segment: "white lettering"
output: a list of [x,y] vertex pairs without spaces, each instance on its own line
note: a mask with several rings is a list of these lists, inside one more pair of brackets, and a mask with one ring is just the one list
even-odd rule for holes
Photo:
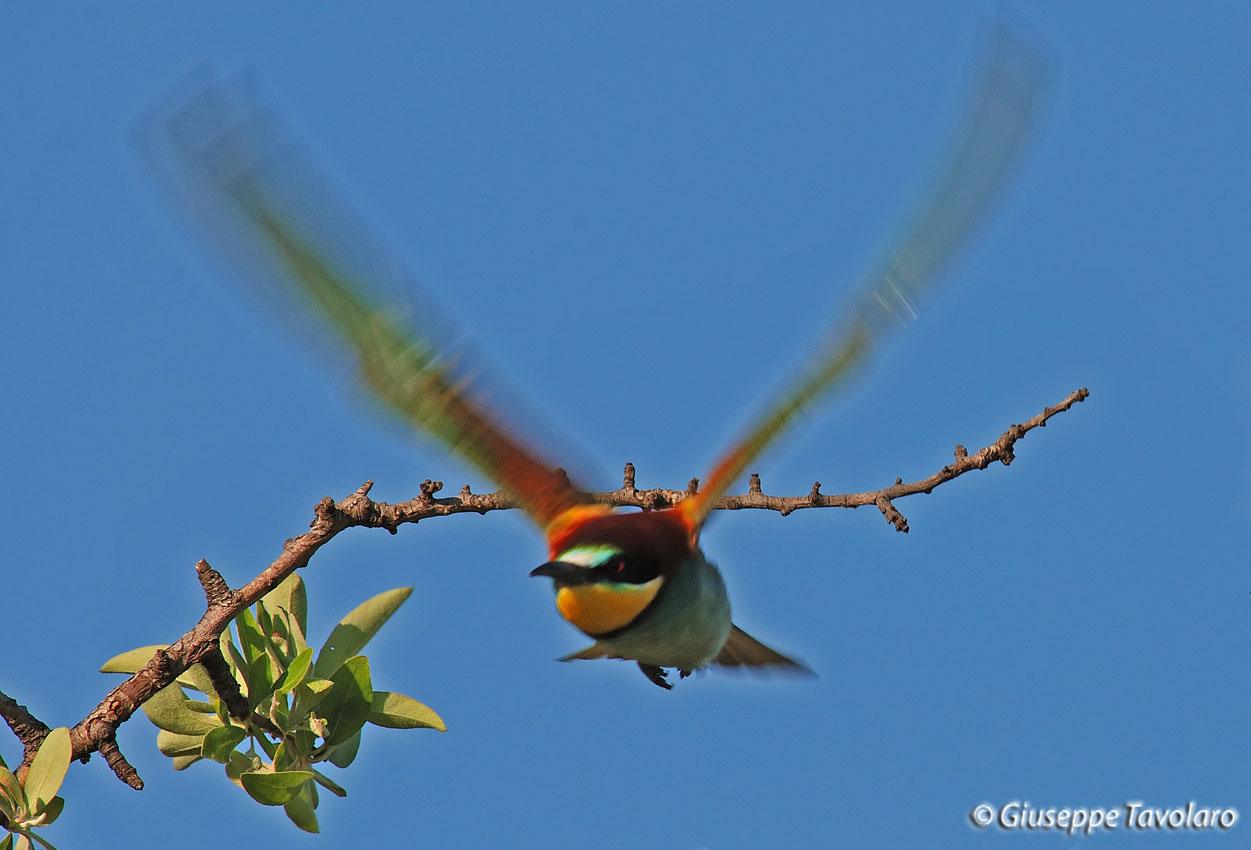
[[1239,812],[1232,808],[1202,807],[1193,799],[1184,806],[1166,807],[1149,807],[1140,800],[1127,801],[1124,805],[1112,808],[1076,808],[1034,807],[1029,801],[1013,800],[996,809],[987,803],[975,808],[971,816],[976,826],[983,828],[997,822],[1005,830],[1061,830],[1072,836],[1080,833],[1088,836],[1098,830],[1116,830],[1122,821],[1126,828],[1145,831],[1187,829],[1192,830],[1229,829],[1239,821]]

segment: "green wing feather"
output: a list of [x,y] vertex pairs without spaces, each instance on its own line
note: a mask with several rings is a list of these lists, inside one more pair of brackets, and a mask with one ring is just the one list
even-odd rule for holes
[[[250,107],[240,89],[213,83],[166,122],[174,178],[218,247],[263,291],[277,289],[278,296],[302,301],[358,360],[363,382],[384,404],[449,447],[511,493],[542,528],[566,510],[585,501],[566,476],[499,423],[456,360],[428,328],[403,322],[398,310],[385,308],[377,293],[385,288],[379,280],[367,280],[335,251],[363,235],[343,214],[347,206],[326,192],[310,195],[311,187],[325,187],[325,182],[283,137],[271,114]],[[393,267],[394,260],[366,262],[371,271]],[[336,233],[314,226],[334,216]]]
[[790,423],[829,390],[845,382],[884,336],[915,318],[917,303],[932,289],[940,272],[975,228],[1019,158],[1037,114],[1047,75],[1047,63],[1042,53],[1021,36],[1002,27],[994,34],[972,90],[970,107],[936,181],[900,237],[853,292],[850,308],[842,321],[830,331],[820,351],[799,378],[716,464],[704,481],[700,493],[679,506],[696,532],[725,491],[745,470],[748,464]]

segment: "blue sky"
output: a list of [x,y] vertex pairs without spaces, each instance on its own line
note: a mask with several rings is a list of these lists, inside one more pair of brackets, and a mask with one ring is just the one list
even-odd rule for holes
[[[360,599],[410,584],[415,593],[370,648],[375,684],[423,699],[447,720],[449,733],[375,731],[342,779],[350,797],[321,803],[322,836],[305,836],[201,765],[175,775],[141,717],[122,727],[121,744],[149,786],[137,795],[96,760],[70,770],[66,816],[48,834],[60,846],[209,847],[222,827],[293,846],[640,848],[996,846],[1030,839],[969,825],[973,805],[1027,800],[1036,806],[1251,806],[1246,788],[1250,475],[1245,447],[1251,385],[1245,255],[1251,200],[1245,4],[1095,4],[1017,3],[1013,11],[1051,45],[1056,81],[1048,112],[1020,177],[918,322],[844,392],[755,465],[770,493],[862,491],[935,472],[958,442],[975,449],[1082,385],[1092,398],[1018,444],[1017,459],[899,503],[913,531],[897,535],[871,510],[720,515],[703,541],[726,575],[742,627],[810,663],[817,681],[744,680],[713,671],[663,693],[624,663],[554,664],[584,641],[553,612],[549,583],[526,578],[545,551],[522,516],[493,514],[341,535],[306,570],[317,638]],[[617,487],[623,462],[637,464],[640,486],[678,486],[698,474],[808,348],[933,161],[966,78],[983,4],[674,3],[314,4],[296,11],[220,2],[0,9],[0,244],[6,292],[0,314],[4,633],[0,687],[54,726],[78,721],[115,680],[94,671],[115,652],[179,636],[203,610],[192,564],[202,556],[241,585],[308,524],[314,503],[375,479],[375,498],[403,500],[426,478],[491,487],[458,461],[377,414],[352,385],[350,370],[310,356],[249,305],[165,206],[128,138],[135,116],[198,64],[252,69],[324,167],[508,380],[566,436],[592,487]],[[1178,846],[1184,835],[1117,831],[1098,838],[1101,847]],[[1251,827],[1241,822],[1210,846],[1239,846]]]

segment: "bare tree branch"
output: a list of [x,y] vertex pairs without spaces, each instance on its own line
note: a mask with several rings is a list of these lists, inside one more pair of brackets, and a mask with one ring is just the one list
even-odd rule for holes
[[[893,485],[874,491],[850,494],[828,495],[820,493],[820,482],[815,483],[809,494],[801,496],[771,496],[763,493],[758,475],[752,474],[747,493],[722,497],[714,507],[719,510],[759,509],[776,511],[784,515],[799,509],[835,507],[853,508],[875,504],[898,531],[907,532],[907,521],[892,504],[895,499],[920,493],[929,493],[938,485],[975,469],[984,469],[997,461],[1009,466],[1014,458],[1014,446],[1028,431],[1045,426],[1049,419],[1087,398],[1090,392],[1083,388],[1071,393],[1062,401],[1018,425],[1012,425],[994,442],[971,455],[959,444],[955,450],[956,461],[928,477],[911,483],[897,479]],[[386,528],[394,533],[399,525],[437,516],[469,512],[483,513],[518,507],[503,490],[488,494],[473,494],[466,484],[455,497],[435,499],[433,495],[443,488],[443,482],[426,480],[421,486],[421,495],[415,499],[395,504],[370,502],[360,524]],[[594,501],[616,507],[634,507],[656,509],[669,507],[698,492],[698,479],[693,479],[684,490],[659,488],[640,490],[635,487],[635,467],[627,462],[621,489],[588,494]]]
[[830,507],[854,508],[874,504],[900,533],[909,531],[907,521],[892,504],[895,499],[922,493],[928,494],[937,486],[970,471],[985,469],[997,460],[1007,467],[1015,458],[1014,445],[1034,428],[1045,427],[1048,420],[1056,414],[1066,411],[1089,396],[1089,391],[1083,388],[1073,392],[1059,404],[1048,408],[1021,424],[1013,424],[995,441],[970,456],[962,444],[955,447],[955,462],[924,479],[909,483],[897,478],[894,485],[871,492],[837,495],[819,494],[820,482],[814,483],[810,494],[800,497],[774,497],[761,494],[758,476],[753,475],[748,495],[728,496],[718,502],[717,508],[729,510],[751,508],[775,510],[785,515],[802,508]]
[[[367,481],[358,490],[337,503],[327,497],[318,504],[309,531],[284,543],[282,554],[245,586],[233,591],[218,572],[202,559],[194,566],[206,596],[206,609],[199,621],[175,643],[157,652],[142,669],[116,687],[70,731],[74,758],[84,760],[99,750],[115,773],[129,786],[141,790],[143,782],[115,745],[117,729],[146,701],[195,663],[203,663],[231,715],[243,718],[251,714],[220,652],[219,637],[237,615],[279,584],[291,572],[307,565],[314,553],[340,532],[350,527],[377,527],[395,533],[400,525],[439,516],[470,512],[481,513],[518,507],[504,491],[474,495],[466,484],[454,498],[435,498],[443,482],[426,480],[416,498],[396,504],[372,501],[368,495],[374,483]],[[1020,425],[1012,425],[994,442],[971,455],[961,445],[955,448],[956,461],[928,477],[908,484],[897,478],[893,485],[874,491],[839,495],[822,495],[818,481],[806,495],[785,497],[764,494],[758,475],[752,474],[747,493],[722,497],[714,507],[724,510],[758,509],[779,511],[783,516],[802,508],[876,506],[898,531],[908,532],[907,521],[894,506],[895,499],[931,491],[939,485],[972,470],[985,468],[997,461],[1009,466],[1014,458],[1014,445],[1030,431],[1089,396],[1084,387]],[[611,506],[656,509],[669,507],[698,492],[698,480],[693,478],[684,490],[635,488],[635,466],[626,463],[621,489],[588,494],[594,501]],[[0,692],[0,713],[25,747],[24,765],[28,765],[49,729],[14,700]]]
[[39,746],[51,729],[31,714],[26,707],[18,703],[12,698],[0,691],[0,714],[18,739],[22,742],[24,749],[23,759],[16,773],[20,781],[24,781],[25,775]]

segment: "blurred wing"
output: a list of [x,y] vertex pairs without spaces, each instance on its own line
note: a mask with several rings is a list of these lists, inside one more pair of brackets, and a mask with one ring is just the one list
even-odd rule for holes
[[357,264],[346,259],[368,236],[345,215],[346,205],[326,189],[326,182],[298,152],[271,114],[253,105],[242,87],[214,84],[178,109],[164,125],[171,159],[166,171],[215,243],[261,294],[277,295],[282,304],[297,300],[359,360],[360,373],[372,393],[388,407],[445,444],[511,493],[542,528],[567,509],[584,502],[565,475],[503,428],[471,387],[471,380],[430,328],[402,321],[400,310],[385,309],[379,298],[386,272],[397,262],[387,255],[380,262],[374,249]]
[[678,505],[693,529],[697,531],[721,496],[772,439],[825,392],[845,381],[878,341],[916,316],[915,305],[932,287],[939,273],[974,229],[1019,158],[1038,108],[1046,73],[1045,56],[1021,36],[1002,28],[995,32],[972,91],[970,107],[937,180],[899,238],[863,282],[852,291],[852,303],[844,319],[831,329],[821,350],[797,381],[713,467],[698,495]]

